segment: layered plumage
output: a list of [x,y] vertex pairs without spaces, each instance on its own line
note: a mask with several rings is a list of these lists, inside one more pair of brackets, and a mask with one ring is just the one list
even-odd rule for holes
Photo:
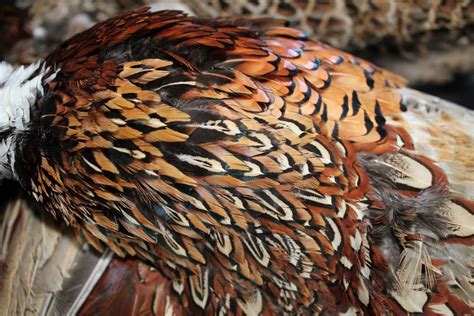
[[472,227],[464,223],[472,218],[472,202],[449,195],[446,175],[429,160],[414,153],[410,137],[404,129],[385,125],[385,117],[404,108],[398,88],[404,85],[404,79],[323,44],[306,40],[304,33],[284,26],[280,21],[227,19],[202,20],[171,11],[152,13],[142,9],[104,22],[70,39],[44,60],[44,94],[32,108],[32,119],[29,130],[16,135],[17,145],[13,168],[21,185],[53,214],[64,219],[81,236],[99,250],[108,247],[119,255],[135,255],[157,267],[162,285],[157,313],[211,314],[354,313],[455,312],[468,314],[471,295],[469,250],[472,243]]

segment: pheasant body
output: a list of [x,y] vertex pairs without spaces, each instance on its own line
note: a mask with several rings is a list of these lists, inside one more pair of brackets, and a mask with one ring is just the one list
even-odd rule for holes
[[67,41],[40,63],[32,78],[44,71],[42,90],[31,110],[31,120],[24,131],[14,127],[7,129],[15,159],[9,161],[15,179],[51,213],[64,219],[78,234],[99,250],[108,247],[120,256],[133,255],[152,263],[163,276],[162,305],[156,313],[229,314],[400,313],[422,312],[435,314],[451,310],[460,313],[470,313],[470,252],[472,228],[462,223],[472,218],[472,202],[450,195],[445,174],[426,158],[416,155],[408,133],[403,128],[385,125],[384,117],[404,109],[398,88],[406,84],[402,78],[321,43],[309,41],[301,31],[285,27],[280,21],[231,19],[202,20],[173,11],[152,12],[142,9],[105,21]]

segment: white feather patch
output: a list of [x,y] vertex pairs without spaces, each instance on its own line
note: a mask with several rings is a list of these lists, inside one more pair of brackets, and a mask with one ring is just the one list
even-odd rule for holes
[[225,172],[225,170],[220,162],[216,160],[207,158],[205,157],[195,156],[184,154],[180,154],[176,156],[180,160],[188,163],[192,165],[200,167],[200,168],[208,170],[208,171],[218,173]]
[[395,291],[389,292],[392,296],[407,312],[412,313],[423,313],[423,308],[428,298],[427,294],[423,291],[413,290],[407,290],[400,293]]
[[13,174],[11,168],[14,162],[14,158],[13,151],[9,149],[14,147],[12,146],[13,142],[13,138],[12,137],[8,137],[0,141],[0,179],[8,179],[12,178]]
[[331,155],[330,154],[327,148],[317,141],[310,142],[312,143],[310,144],[314,146],[320,151],[321,155],[321,158],[320,158],[323,163],[326,164],[332,163]]
[[359,299],[363,304],[367,306],[369,303],[370,299],[368,289],[363,279],[359,277],[360,279],[360,283],[357,289],[357,294]]
[[337,250],[340,245],[342,241],[338,226],[336,224],[331,218],[327,218],[327,221],[331,227],[331,228],[333,231],[334,235],[332,241],[331,239],[331,243],[334,249]]
[[349,259],[345,256],[342,256],[340,260],[341,263],[349,270],[351,269],[353,265]]
[[256,290],[252,295],[248,297],[245,301],[241,299],[237,299],[237,301],[239,305],[246,315],[253,316],[261,315],[259,314],[261,313],[263,306],[263,299],[261,294],[260,291]]
[[448,316],[454,316],[453,312],[452,312],[446,304],[430,304],[429,307],[430,310],[438,314]]
[[433,177],[430,170],[421,163],[410,157],[406,155],[400,154],[395,154],[385,161],[380,161],[380,163],[384,164],[392,168],[392,170],[387,176],[392,180],[397,183],[403,184],[413,188],[422,189],[426,189],[432,185]]
[[350,242],[351,246],[354,250],[359,251],[362,241],[362,239],[359,231],[357,230],[356,229],[355,237],[350,236]]
[[360,314],[357,309],[351,306],[347,311],[343,313],[339,313],[340,316],[354,316]]
[[0,63],[0,99],[2,103],[0,110],[0,131],[6,129],[13,128],[20,131],[25,129],[30,120],[30,107],[36,100],[36,96],[43,94],[42,78],[43,80],[43,70],[36,77],[31,77],[35,72],[42,67],[41,62],[38,62],[27,67],[21,66],[14,70],[9,64],[4,63]]
[[[40,61],[27,67],[21,66],[15,69],[9,64],[4,62],[0,62],[0,132],[11,130],[11,133],[4,139],[0,141],[0,179],[15,176],[12,166],[14,162],[15,137],[16,133],[26,130],[30,121],[31,106],[35,103],[37,98],[43,94],[43,75],[46,70],[43,66],[43,62]],[[56,74],[54,74],[46,80],[52,80]],[[36,76],[32,75],[39,70],[40,70]]]
[[454,231],[456,236],[466,237],[474,234],[474,215],[470,213],[467,209],[460,205],[451,201],[450,201],[448,205],[450,210],[450,219],[451,223],[457,227]]

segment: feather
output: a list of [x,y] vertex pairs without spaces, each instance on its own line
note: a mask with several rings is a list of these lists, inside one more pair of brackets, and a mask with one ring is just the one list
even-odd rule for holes
[[[308,40],[302,33],[265,20],[204,20],[169,11],[153,13],[143,8],[103,22],[64,43],[43,61],[57,69],[57,76],[44,83],[49,98],[37,97],[32,117],[42,117],[40,124],[30,123],[35,133],[25,133],[15,148],[15,162],[6,161],[24,188],[47,210],[63,219],[98,251],[107,247],[120,256],[136,256],[156,268],[156,281],[144,282],[136,259],[113,260],[102,276],[107,260],[72,253],[65,262],[79,261],[79,267],[67,266],[75,275],[50,282],[39,277],[38,285],[63,289],[56,298],[50,298],[43,313],[73,313],[79,310],[93,284],[100,278],[92,298],[82,306],[90,313],[98,313],[107,303],[115,314],[168,312],[180,307],[193,314],[206,314],[255,312],[265,314],[337,314],[355,310],[362,315],[428,311],[443,298],[456,313],[466,310],[470,303],[470,258],[463,257],[472,244],[471,227],[461,222],[473,214],[473,204],[449,192],[447,175],[428,158],[418,154],[406,130],[386,125],[386,117],[405,109],[402,78],[319,42]],[[30,270],[44,266],[48,272],[57,260],[39,261]],[[157,293],[166,307],[159,309],[150,293]],[[90,269],[81,270],[83,263],[95,262]],[[75,291],[72,284],[80,284],[81,290]]]
[[94,251],[92,251],[86,246],[81,249],[79,254],[74,260],[74,265],[68,270],[68,276],[64,279],[60,289],[57,293],[50,294],[39,315],[76,315],[82,306],[108,266],[111,260],[113,253],[109,250],[105,251],[102,255],[98,256]]
[[[474,288],[470,282],[473,258],[470,237],[474,231],[472,224],[473,209],[470,202],[449,192],[445,177],[434,164],[425,159],[412,155],[410,159],[418,161],[419,166],[411,170],[410,163],[399,163],[401,153],[391,153],[380,156],[372,156],[360,155],[360,159],[368,173],[369,179],[374,188],[373,198],[381,200],[383,206],[369,208],[369,217],[372,222],[373,228],[370,233],[378,248],[385,256],[393,274],[385,278],[394,280],[389,288],[394,299],[409,312],[422,311],[427,301],[426,293],[433,289],[439,290],[444,282],[451,293],[456,293],[457,298],[461,298],[466,302],[470,302]],[[420,169],[429,177],[429,181],[415,182],[409,180],[420,178]]]
[[0,224],[0,234],[1,259],[3,263],[0,269],[2,284],[0,288],[0,303],[2,307],[2,313],[6,315],[31,313],[37,315],[75,315],[78,309],[101,276],[111,257],[110,251],[100,256],[86,247],[82,250],[78,243],[70,234],[58,229],[57,223],[47,216],[38,217],[30,204],[21,199],[17,199],[6,205]]
[[449,177],[451,190],[470,199],[474,199],[474,164],[474,151],[465,149],[474,147],[474,135],[471,130],[474,125],[474,113],[456,104],[412,89],[404,88],[401,91],[403,102],[407,106],[408,111],[397,114],[394,118],[390,118],[387,123],[392,125],[399,126],[409,130],[418,152],[437,161],[439,165]]

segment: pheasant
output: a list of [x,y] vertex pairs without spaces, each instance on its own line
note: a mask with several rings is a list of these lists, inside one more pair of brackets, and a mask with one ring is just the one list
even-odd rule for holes
[[416,152],[407,129],[385,121],[404,109],[412,100],[404,78],[322,43],[308,40],[304,32],[286,27],[284,21],[269,19],[200,19],[175,11],[150,12],[146,7],[105,21],[65,42],[42,61],[16,69],[5,63],[0,64],[0,177],[17,181],[48,212],[66,222],[76,235],[100,251],[110,249],[119,256],[136,256],[159,271],[161,285],[155,314],[263,314],[471,314],[472,301],[472,222],[474,202],[450,192],[446,174],[430,160]]

